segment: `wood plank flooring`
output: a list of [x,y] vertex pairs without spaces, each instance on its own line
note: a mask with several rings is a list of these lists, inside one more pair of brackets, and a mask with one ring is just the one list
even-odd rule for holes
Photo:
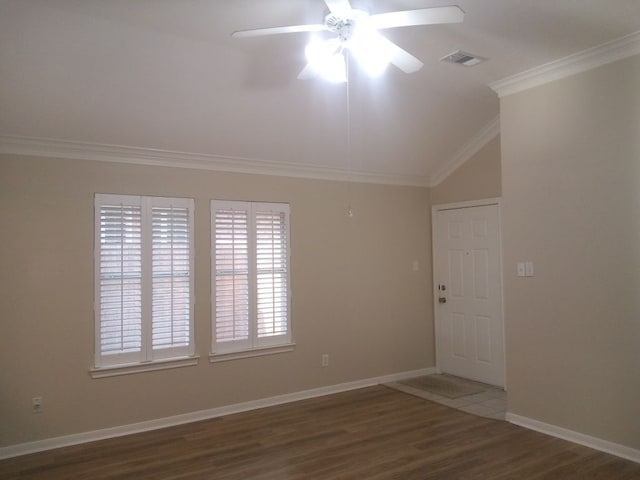
[[460,479],[640,479],[640,464],[635,463],[496,420],[477,417],[382,386],[377,386],[140,434],[38,453],[0,461],[0,478],[7,480],[114,479],[195,479],[238,480],[365,479],[369,480]]

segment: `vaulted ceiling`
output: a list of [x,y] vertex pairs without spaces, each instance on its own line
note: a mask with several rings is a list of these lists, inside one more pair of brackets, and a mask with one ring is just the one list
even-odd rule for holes
[[[407,27],[387,30],[383,34],[423,61],[425,65],[418,73],[406,74],[391,66],[380,79],[367,78],[355,67],[351,68],[349,86],[295,78],[305,64],[304,50],[309,34],[301,33],[255,38],[230,38],[234,30],[294,24],[321,23],[327,8],[322,0],[0,0],[0,137],[22,137],[150,149],[170,155],[174,152],[196,155],[201,163],[223,161],[228,168],[253,166],[265,172],[340,172],[383,179],[415,179],[415,183],[433,184],[470,143],[496,132],[500,100],[490,84],[533,68],[640,31],[640,0],[455,0],[466,13],[463,24]],[[371,0],[356,3],[374,13],[454,4],[441,0]],[[460,49],[489,59],[473,68],[440,62],[439,58]]]

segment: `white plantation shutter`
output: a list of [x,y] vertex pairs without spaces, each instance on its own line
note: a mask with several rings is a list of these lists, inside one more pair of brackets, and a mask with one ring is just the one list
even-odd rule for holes
[[141,233],[142,221],[142,211],[139,199],[113,196],[99,203],[96,199],[96,218],[99,219],[96,242],[98,249],[96,258],[98,279],[97,285],[98,313],[99,322],[97,326],[96,345],[96,356],[105,359],[105,363],[124,363],[138,361],[142,358],[142,243]]
[[214,285],[215,291],[214,300],[215,304],[214,341],[220,350],[233,350],[250,346],[249,327],[249,213],[244,202],[215,202],[213,213],[213,230],[212,234],[214,245],[213,259],[214,263]]
[[213,318],[213,349],[215,353],[233,352],[268,346],[291,343],[291,333],[289,315],[289,205],[245,202],[212,201],[212,236],[213,242],[212,259],[214,311]]
[[194,351],[193,332],[193,284],[192,273],[193,257],[192,250],[193,200],[121,195],[97,195],[95,199],[96,225],[96,366],[100,367],[151,361],[158,359],[192,355]]
[[156,204],[151,207],[152,241],[152,348],[154,358],[190,354],[193,336],[191,290],[192,290],[191,259],[191,213],[193,209],[189,207],[189,200],[173,199],[168,200],[154,199]]
[[287,336],[289,329],[288,323],[289,293],[288,283],[289,279],[288,227],[288,212],[284,210],[282,205],[264,205],[256,204],[254,214],[255,226],[256,280],[257,338],[257,344],[268,344],[279,343],[284,340],[280,337]]

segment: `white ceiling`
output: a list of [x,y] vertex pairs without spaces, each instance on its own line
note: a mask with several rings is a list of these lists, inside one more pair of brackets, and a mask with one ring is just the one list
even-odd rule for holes
[[[333,85],[320,80],[297,81],[296,76],[303,67],[307,34],[237,39],[229,38],[233,30],[321,22],[327,6],[320,0],[0,0],[0,134],[148,148],[197,154],[272,168],[348,170],[382,176],[427,179],[438,177],[466,146],[497,119],[499,111],[498,97],[488,84],[640,30],[640,0],[394,0],[365,2],[372,13],[457,4],[467,13],[463,24],[398,28],[384,31],[385,35],[426,63],[421,71],[407,75],[392,67],[379,79],[364,78],[353,66],[347,103],[346,85]],[[440,58],[458,48],[490,59],[472,69],[440,62]],[[351,155],[348,151],[347,123],[349,119]]]

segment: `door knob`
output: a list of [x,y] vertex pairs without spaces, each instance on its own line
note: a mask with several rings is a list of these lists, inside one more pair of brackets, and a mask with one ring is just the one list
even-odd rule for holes
[[442,304],[446,303],[447,300],[446,297],[439,297],[438,299],[439,303],[443,303]]

